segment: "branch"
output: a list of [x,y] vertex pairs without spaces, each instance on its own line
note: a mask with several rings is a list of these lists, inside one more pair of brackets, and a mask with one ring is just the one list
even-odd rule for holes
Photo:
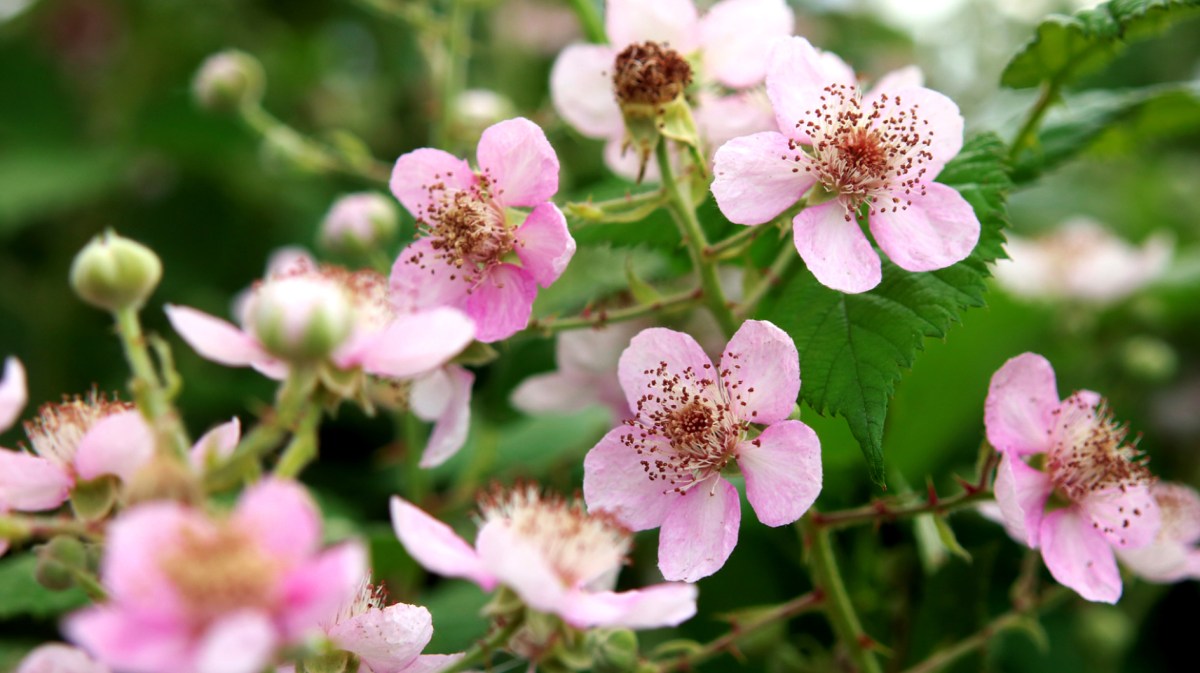
[[527,331],[539,331],[547,335],[575,329],[598,328],[611,323],[621,322],[699,304],[703,297],[703,292],[699,287],[682,293],[671,295],[650,303],[610,310],[604,309],[593,311],[586,311],[579,316],[568,318],[546,318],[530,321]]

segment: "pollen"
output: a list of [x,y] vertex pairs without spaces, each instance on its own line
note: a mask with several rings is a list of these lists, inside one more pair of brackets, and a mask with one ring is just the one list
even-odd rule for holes
[[159,566],[193,618],[201,624],[240,608],[269,608],[276,599],[276,588],[272,578],[277,575],[276,563],[248,535],[224,523],[214,528],[194,526],[183,530],[178,545],[172,547],[170,553],[160,559]]
[[134,409],[133,403],[107,399],[105,394],[93,390],[85,397],[65,397],[61,403],[48,403],[40,406],[37,417],[24,423],[25,432],[34,451],[40,456],[64,467],[72,464],[82,438],[97,422],[106,417]]
[[431,239],[433,259],[441,263],[436,266],[430,264],[423,254],[414,255],[407,261],[433,273],[448,272],[451,280],[461,280],[473,286],[479,282],[490,268],[501,263],[504,257],[517,246],[515,232],[509,225],[503,209],[491,196],[489,185],[493,182],[487,174],[480,174],[477,187],[467,190],[447,189],[445,183],[436,183],[425,188],[430,195],[432,203],[418,220],[418,235]]
[[683,93],[692,80],[691,67],[679,53],[660,43],[647,41],[630,45],[618,54],[614,62],[613,83],[615,96],[619,104],[663,105],[674,100]]

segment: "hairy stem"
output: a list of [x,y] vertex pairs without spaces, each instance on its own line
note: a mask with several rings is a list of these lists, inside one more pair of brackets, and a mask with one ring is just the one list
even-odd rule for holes
[[147,340],[142,331],[137,311],[133,308],[124,308],[114,312],[117,329],[132,375],[130,386],[135,401],[140,411],[154,430],[158,445],[166,448],[169,454],[181,460],[186,459],[190,442],[178,412],[171,401],[169,392],[150,355]]
[[671,295],[650,303],[610,310],[602,309],[587,312],[581,316],[566,318],[548,318],[532,321],[527,330],[551,334],[569,330],[601,327],[607,324],[626,321],[688,307],[700,303],[704,291],[698,288],[677,294]]
[[311,462],[318,457],[318,438],[317,433],[322,415],[322,411],[318,405],[310,401],[303,410],[295,433],[292,439],[285,448],[274,470],[276,476],[287,478],[295,478]]
[[799,525],[808,553],[808,561],[812,571],[814,584],[825,595],[824,610],[838,639],[846,649],[858,673],[882,673],[882,669],[871,648],[872,640],[864,631],[844,585],[833,551],[828,530],[814,526],[811,516],[803,518]]

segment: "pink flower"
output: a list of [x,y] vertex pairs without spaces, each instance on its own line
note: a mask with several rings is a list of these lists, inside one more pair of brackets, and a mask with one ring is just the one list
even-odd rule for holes
[[967,257],[979,238],[980,224],[970,205],[955,189],[932,181],[961,148],[963,121],[955,104],[943,94],[921,87],[914,71],[901,71],[885,78],[865,96],[856,85],[851,69],[834,55],[816,51],[805,39],[796,37],[779,44],[773,53],[766,84],[780,131],[759,133],[731,140],[716,152],[712,191],[721,210],[733,223],[755,225],[773,220],[809,192],[809,203],[793,220],[793,239],[800,255],[819,282],[831,288],[853,294],[874,288],[881,281],[881,262],[856,220],[859,207],[869,205],[868,225],[877,244],[897,266],[913,272],[945,268]]
[[248,488],[229,517],[214,519],[201,511],[173,502],[154,502],[129,509],[110,524],[100,575],[109,596],[108,602],[79,611],[68,618],[63,629],[71,639],[110,667],[132,673],[258,673],[273,662],[277,650],[319,632],[319,624],[353,596],[367,568],[364,550],[354,542],[321,551],[321,516],[305,490],[293,482],[269,480]]
[[1139,548],[1116,548],[1119,560],[1140,577],[1153,582],[1168,583],[1191,579],[1200,579],[1200,550],[1197,546],[1200,541],[1200,495],[1191,487],[1179,483],[1156,482],[1151,487],[1151,493],[1160,511],[1161,523],[1158,533],[1150,544]]
[[[549,199],[558,189],[559,162],[540,127],[524,118],[517,118],[497,123],[484,131],[477,146],[478,173],[467,162],[438,149],[421,148],[398,158],[390,182],[393,193],[416,219],[422,236],[401,253],[391,273],[392,301],[398,311],[405,312],[443,306],[460,308],[475,321],[478,340],[489,343],[508,337],[527,326],[538,285],[545,288],[558,279],[576,250],[562,213]],[[510,218],[521,217],[510,208],[533,208],[515,229]],[[508,261],[514,253],[520,265]]]
[[606,515],[588,514],[580,503],[542,494],[536,486],[525,486],[506,493],[498,492],[481,501],[481,526],[473,548],[445,525],[399,497],[392,498],[391,509],[395,532],[412,557],[428,569],[441,575],[468,579],[489,591],[502,584],[515,592],[529,609],[560,616],[565,623],[577,628],[603,627],[650,628],[677,625],[695,614],[696,589],[689,585],[666,583],[640,590],[614,592],[610,590],[632,542],[630,533]]
[[0,433],[10,428],[19,416],[27,401],[26,374],[21,362],[12,356],[5,360],[5,364],[3,377],[0,381]]
[[[658,565],[667,579],[694,581],[720,570],[736,544],[740,519],[738,491],[721,474],[735,462],[745,476],[747,497],[761,522],[775,527],[796,521],[815,501],[822,483],[819,439],[809,426],[789,419],[800,388],[798,353],[790,338],[776,326],[764,321],[748,321],[733,335],[716,367],[691,336],[663,328],[647,329],[634,338],[620,360],[619,376],[634,418],[609,432],[586,456],[583,492],[590,511],[606,511],[634,531],[661,527]],[[754,424],[767,426],[757,435],[751,430]]]
[[608,140],[604,155],[611,169],[629,179],[637,176],[640,162],[634,154],[621,152],[626,127],[613,90],[613,69],[616,56],[630,44],[651,41],[664,44],[687,57],[697,66],[695,119],[700,130],[712,148],[737,135],[770,129],[771,111],[750,91],[762,82],[767,72],[767,47],[776,40],[790,36],[794,22],[792,11],[783,0],[724,0],[713,5],[704,17],[699,17],[693,0],[661,0],[655,3],[636,0],[609,0],[606,4],[607,45],[572,44],[559,55],[551,74],[551,96],[560,116],[585,136]]
[[29,653],[18,666],[15,673],[110,673],[110,669],[106,666],[93,660],[84,652],[74,647],[59,643],[50,643],[38,647]]
[[393,238],[398,227],[398,214],[394,201],[382,194],[374,192],[361,192],[343,196],[334,203],[321,223],[320,240],[327,249],[342,252],[365,252],[387,245]]
[[462,367],[455,365],[446,366],[413,380],[409,401],[409,407],[415,416],[434,425],[419,463],[421,468],[431,468],[442,464],[460,450],[466,441],[470,424],[470,406],[474,374]]
[[[1160,510],[1152,495],[1153,478],[1136,448],[1125,443],[1126,429],[1117,425],[1108,413],[1101,396],[1085,389],[1059,401],[1053,367],[1042,356],[1028,352],[1011,359],[993,375],[984,409],[988,441],[1002,454],[993,489],[1006,529],[1014,539],[1040,551],[1053,577],[1088,600],[1115,604],[1123,588],[1112,549],[1137,549],[1153,542],[1160,528]],[[1067,504],[1063,508],[1045,511],[1052,493]],[[1043,455],[1041,470],[1031,466],[1026,458]]]

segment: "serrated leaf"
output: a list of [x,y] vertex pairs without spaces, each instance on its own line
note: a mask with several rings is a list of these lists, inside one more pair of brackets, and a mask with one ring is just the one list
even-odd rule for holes
[[938,181],[955,187],[973,207],[982,226],[979,244],[967,259],[948,268],[928,273],[907,273],[884,259],[882,283],[867,293],[848,295],[824,287],[804,268],[785,282],[780,298],[764,317],[791,334],[800,353],[803,399],[821,414],[843,415],[865,456],[872,481],[885,488],[882,437],[889,401],[902,371],[911,367],[926,338],[943,337],[967,308],[982,306],[989,263],[1003,255],[1003,229],[1006,223],[1005,196],[1011,184],[1004,161],[1005,145],[993,133],[973,137],[940,174]]
[[1025,150],[1018,156],[1013,169],[1013,180],[1018,183],[1029,181],[1044,172],[1084,151],[1103,134],[1116,126],[1127,127],[1130,121],[1161,107],[1183,105],[1191,109],[1192,114],[1179,114],[1180,120],[1174,124],[1154,124],[1153,135],[1180,134],[1195,130],[1200,124],[1200,81],[1115,91],[1093,91],[1070,97],[1050,115],[1038,134],[1035,146]]
[[87,604],[88,598],[81,589],[75,588],[64,591],[53,591],[44,587],[35,580],[37,560],[32,554],[22,554],[0,560],[0,611],[0,619],[8,619],[20,616],[26,616],[43,619],[56,617],[66,612]]
[[1160,32],[1173,22],[1194,15],[1200,0],[1113,0],[1093,8],[1079,11],[1072,15],[1051,15],[1037,27],[1034,37],[1010,60],[1001,77],[1001,85],[1012,88],[1030,88],[1047,81],[1063,84],[1081,75],[1098,70],[1111,62],[1127,43]]

